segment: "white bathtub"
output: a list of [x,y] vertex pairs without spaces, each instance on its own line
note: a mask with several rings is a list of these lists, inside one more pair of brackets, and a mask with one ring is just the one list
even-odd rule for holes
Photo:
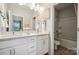
[[75,41],[65,39],[61,39],[60,43],[62,43],[60,45],[69,49],[76,50],[77,48],[77,42]]

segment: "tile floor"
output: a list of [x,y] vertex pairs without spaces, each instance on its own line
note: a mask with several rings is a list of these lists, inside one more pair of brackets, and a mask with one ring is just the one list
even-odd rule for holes
[[60,46],[59,45],[57,50],[54,50],[54,55],[76,55],[77,53],[72,50],[70,50],[64,47]]

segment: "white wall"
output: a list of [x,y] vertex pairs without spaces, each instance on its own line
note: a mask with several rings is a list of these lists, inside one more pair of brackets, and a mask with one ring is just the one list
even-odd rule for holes
[[[58,32],[58,30],[62,31],[60,33],[60,38],[68,39],[72,40],[76,40],[76,35],[77,37],[76,32],[77,17],[75,11],[74,5],[71,5],[69,6],[65,8],[65,7],[61,9],[62,8],[56,9],[55,10],[55,28],[54,26],[55,32],[55,37],[57,37],[56,29]],[[60,7],[63,6],[62,4]],[[65,3],[65,5],[66,5],[66,4]],[[59,5],[58,4],[58,6],[59,6]],[[61,29],[60,30],[60,28],[61,28]],[[73,30],[72,31],[72,29],[73,29]]]
[[61,27],[60,31],[61,29],[61,33],[59,37],[65,39],[71,40],[75,40],[76,42],[77,38],[77,34],[76,36],[77,33],[76,32],[77,28],[76,30],[77,19],[75,11],[73,4],[72,6],[70,6],[64,9],[60,10],[59,15],[59,27]]
[[55,16],[54,25],[54,37],[57,38],[58,38],[58,29],[59,21],[58,12],[55,8],[55,12],[54,16],[55,14],[54,18]]
[[2,10],[2,4],[0,2],[0,10]]
[[38,19],[43,20],[47,20],[49,17],[49,8],[44,9],[46,10],[41,11],[38,15]]
[[77,53],[79,56],[79,2],[78,4],[78,8],[77,19]]

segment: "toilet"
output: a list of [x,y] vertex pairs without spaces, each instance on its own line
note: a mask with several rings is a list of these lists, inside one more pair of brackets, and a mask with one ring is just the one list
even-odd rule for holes
[[59,45],[60,45],[60,41],[56,40],[54,40],[54,49],[57,50]]

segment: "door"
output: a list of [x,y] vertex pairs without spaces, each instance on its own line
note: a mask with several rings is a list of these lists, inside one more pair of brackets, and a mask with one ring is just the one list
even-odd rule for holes
[[16,46],[14,49],[14,55],[27,55],[28,53],[27,49],[27,45],[25,43],[24,45]]
[[37,43],[37,54],[39,55],[44,54],[43,51],[43,40],[38,40]]
[[2,49],[4,50],[0,50],[0,55],[11,55],[11,50],[9,49]]
[[47,54],[49,49],[48,44],[48,38],[44,39],[43,40],[43,51],[44,55],[46,52]]

